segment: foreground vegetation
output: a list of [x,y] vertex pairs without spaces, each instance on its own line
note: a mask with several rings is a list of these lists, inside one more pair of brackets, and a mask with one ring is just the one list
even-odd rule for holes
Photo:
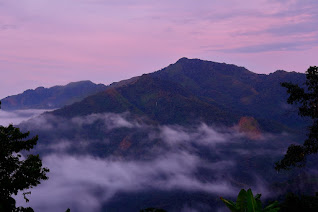
[[[276,163],[275,169],[279,171],[282,170],[287,170],[293,167],[301,167],[305,166],[306,158],[309,154],[314,154],[318,152],[318,77],[318,67],[314,66],[309,68],[306,73],[306,88],[302,88],[298,85],[286,82],[282,83],[281,86],[286,87],[289,95],[287,102],[290,104],[299,104],[298,112],[300,116],[309,117],[313,120],[313,124],[309,128],[308,138],[305,141],[303,145],[290,145],[286,154],[282,160]],[[287,194],[284,202],[280,204],[276,201],[263,209],[260,200],[261,194],[257,194],[254,198],[251,189],[246,192],[243,188],[238,195],[236,203],[222,198],[221,199],[232,212],[246,211],[251,212],[272,212],[281,211],[285,212],[296,211],[304,211],[311,212],[318,211],[318,191],[315,196],[298,195],[291,193]]]
[[16,207],[16,201],[12,197],[12,195],[16,195],[20,192],[24,192],[23,195],[27,203],[30,200],[25,196],[32,192],[25,192],[25,190],[32,188],[40,184],[41,180],[47,180],[48,178],[46,174],[49,172],[49,168],[42,167],[42,162],[38,155],[29,154],[24,160],[21,151],[29,151],[36,145],[38,138],[37,136],[27,139],[29,132],[23,133],[17,128],[11,125],[7,127],[0,126],[0,197],[0,211],[30,212],[32,212],[33,208]]

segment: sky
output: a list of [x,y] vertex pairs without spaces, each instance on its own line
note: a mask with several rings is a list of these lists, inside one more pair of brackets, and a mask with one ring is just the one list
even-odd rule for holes
[[156,71],[176,62],[180,57],[196,58],[218,62],[223,62],[243,66],[256,73],[270,73],[280,69],[290,71],[305,72],[309,66],[317,65],[318,43],[318,0],[243,0],[212,1],[208,0],[120,0],[0,0],[0,98],[19,93],[27,89],[33,89],[39,86],[48,87],[81,80],[90,80],[96,83],[108,84],[135,76]]

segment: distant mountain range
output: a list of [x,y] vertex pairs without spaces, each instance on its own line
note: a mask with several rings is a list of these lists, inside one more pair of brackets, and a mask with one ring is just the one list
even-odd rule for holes
[[305,83],[305,75],[295,72],[277,71],[268,75],[254,73],[243,67],[221,63],[193,59],[181,58],[176,63],[156,72],[113,83],[108,86],[101,84],[95,84],[90,81],[83,81],[70,83],[64,86],[56,86],[49,88],[39,87],[34,90],[27,90],[21,94],[10,96],[1,100],[3,110],[31,109],[58,109],[51,114],[68,118],[104,112],[122,113],[128,111],[137,116],[141,116],[153,123],[164,124],[177,124],[186,125],[195,122],[201,122],[219,124],[228,126],[239,123],[243,117],[252,117],[263,130],[274,132],[295,129],[301,129],[306,125],[306,121],[299,117],[294,111],[295,109],[286,103],[287,95],[285,89],[281,87],[280,82],[290,82],[301,84]]
[[242,117],[252,117],[258,121],[262,129],[266,131],[281,131],[305,126],[306,122],[298,117],[297,113],[291,112],[294,109],[286,103],[287,96],[286,91],[280,84],[282,82],[290,82],[301,84],[305,82],[305,75],[300,73],[280,71],[277,71],[269,75],[253,73],[242,67],[222,63],[218,63],[196,59],[181,58],[176,63],[154,73],[147,74],[117,83],[110,86],[103,91],[90,96],[80,101],[52,112],[53,115],[72,118],[71,117],[87,115],[94,113],[112,112],[116,113],[120,113],[128,111],[139,116],[143,116],[156,123],[163,124],[188,124],[201,121],[207,123],[212,123],[226,125],[232,125],[239,122]]
[[31,109],[54,109],[62,107],[82,100],[86,97],[106,89],[106,86],[102,84],[95,84],[90,81],[79,81],[70,83],[64,86],[56,86],[49,88],[39,87],[33,90],[27,90],[22,93],[17,95],[9,96],[1,100],[2,104],[2,109],[5,110]]

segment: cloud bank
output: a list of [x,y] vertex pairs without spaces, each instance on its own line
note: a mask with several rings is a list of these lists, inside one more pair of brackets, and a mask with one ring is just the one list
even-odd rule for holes
[[18,125],[19,124],[22,122],[35,117],[49,110],[30,109],[28,110],[24,110],[6,111],[0,110],[0,125],[5,126],[9,125],[10,124]]
[[[32,190],[32,194],[30,198],[30,206],[34,207],[37,211],[62,211],[69,207],[75,211],[100,211],[103,202],[107,202],[117,194],[121,192],[133,194],[142,191],[161,190],[165,191],[180,190],[191,192],[192,191],[202,191],[217,195],[233,195],[233,187],[220,176],[213,181],[203,182],[194,177],[194,174],[199,167],[208,165],[215,169],[220,169],[219,164],[212,164],[204,163],[196,156],[186,153],[170,153],[151,161],[123,161],[104,159],[89,157],[76,157],[64,155],[52,155],[44,157],[43,161],[46,166],[50,167],[51,171],[49,181],[45,182],[37,188]],[[223,165],[222,168],[230,168],[233,164]]]
[[[203,193],[214,199],[216,203],[198,201],[192,205],[188,205],[180,200],[183,205],[176,209],[170,205],[168,209],[179,211],[202,211],[209,206],[214,210],[220,207],[217,200],[219,196],[234,198],[241,188],[252,188],[254,192],[262,193],[264,198],[271,196],[271,184],[273,177],[278,179],[287,177],[278,175],[273,168],[273,163],[283,155],[292,137],[287,134],[274,135],[265,133],[257,140],[249,140],[247,135],[238,131],[235,127],[225,128],[214,126],[209,126],[203,123],[192,126],[185,126],[169,125],[159,126],[147,124],[140,119],[136,120],[131,117],[129,113],[120,114],[104,113],[69,119],[47,115],[43,115],[21,124],[20,127],[39,134],[40,138],[37,149],[41,154],[44,165],[50,168],[49,180],[44,182],[32,191],[28,205],[39,211],[62,211],[68,208],[75,211],[103,211],[116,200],[121,204],[126,201],[122,196],[147,195],[159,192],[170,194],[177,191],[190,195]],[[20,195],[18,203],[25,205]],[[171,197],[181,198],[179,194]],[[146,205],[148,207],[157,205]]]

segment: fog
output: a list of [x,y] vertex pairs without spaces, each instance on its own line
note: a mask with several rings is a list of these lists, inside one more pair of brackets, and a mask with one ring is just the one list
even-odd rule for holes
[[[211,166],[212,169],[223,169],[231,166],[234,164],[207,164],[202,161],[196,156],[184,153],[174,154],[169,153],[152,161],[143,162],[139,161],[131,161],[127,162],[110,160],[106,160],[90,157],[78,157],[54,155],[46,156],[43,160],[45,165],[51,169],[50,177],[49,181],[45,182],[32,191],[30,199],[30,205],[39,211],[62,211],[71,206],[74,211],[99,211],[102,203],[112,198],[118,192],[137,192],[143,190],[147,190],[156,189],[169,191],[175,189],[179,189],[189,191],[203,191],[219,195],[231,195],[233,192],[233,187],[220,177],[219,175],[215,181],[207,182],[203,182],[195,178],[194,175],[197,169],[202,166]],[[99,191],[97,196],[96,191]]]
[[[165,125],[148,125],[140,119],[133,119],[129,113],[119,114],[104,113],[69,119],[47,115],[37,117],[23,123],[19,126],[24,129],[40,135],[37,150],[41,154],[44,166],[50,168],[49,179],[32,190],[29,203],[24,202],[22,195],[18,195],[18,204],[32,207],[37,211],[65,211],[68,207],[73,211],[100,211],[118,195],[125,194],[135,195],[142,192],[151,192],[155,191],[166,192],[180,191],[188,193],[202,192],[216,198],[223,196],[230,198],[235,198],[241,188],[252,188],[254,193],[262,193],[263,199],[273,196],[270,189],[273,176],[278,179],[287,176],[277,174],[274,169],[274,164],[284,153],[288,145],[293,142],[292,136],[286,133],[270,134],[265,132],[256,140],[249,140],[246,135],[238,130],[237,126],[228,127],[216,126],[210,126],[203,123],[191,126]],[[190,205],[186,204],[180,206],[182,211],[204,211],[212,206],[201,202]],[[213,210],[224,210],[217,205]],[[120,136],[116,138],[118,131]],[[279,195],[278,191],[275,195]]]
[[0,125],[5,126],[9,125],[10,124],[17,125],[24,121],[29,120],[27,119],[33,118],[49,110],[37,109],[29,109],[27,110],[22,110],[8,111],[0,110]]

